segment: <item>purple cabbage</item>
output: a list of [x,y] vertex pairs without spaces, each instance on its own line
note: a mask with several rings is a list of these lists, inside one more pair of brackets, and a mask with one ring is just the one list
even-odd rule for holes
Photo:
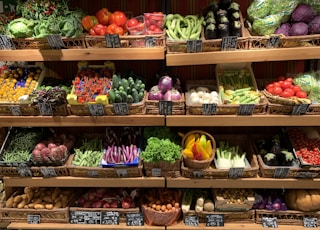
[[292,13],[291,18],[294,22],[302,22],[309,23],[312,19],[314,17],[314,13],[313,9],[310,5],[304,4],[299,4]]
[[308,33],[308,25],[306,23],[302,22],[295,22],[297,23],[293,23],[289,31],[289,35],[292,36],[296,36],[307,35]]
[[309,23],[308,25],[309,29],[309,34],[320,34],[320,14],[319,14],[313,18]]
[[283,23],[275,32],[275,34],[282,34],[286,36],[289,36],[289,32],[291,27],[290,23]]

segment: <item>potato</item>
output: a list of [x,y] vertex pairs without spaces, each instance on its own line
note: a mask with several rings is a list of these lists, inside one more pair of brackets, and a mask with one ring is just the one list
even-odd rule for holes
[[47,195],[47,196],[42,197],[42,200],[49,203],[52,203],[53,201],[51,197],[52,196]]
[[6,202],[6,207],[8,208],[12,208],[13,206],[14,201],[14,197],[12,197],[8,198],[8,200]]
[[15,196],[13,202],[16,203],[20,203],[23,199],[24,198],[20,195],[16,195],[18,196]]
[[36,209],[43,209],[46,207],[42,204],[35,204],[34,207]]
[[62,208],[62,201],[60,200],[56,203],[55,203],[53,208]]
[[31,187],[25,187],[24,190],[25,195],[26,194],[32,192],[33,192],[33,188]]
[[53,207],[53,204],[47,204],[46,203],[45,208],[51,210],[49,209],[53,209],[54,205]]
[[28,208],[34,208],[35,204],[36,203],[29,203],[28,206]]
[[19,203],[13,203],[12,208],[17,208],[18,204]]
[[24,208],[25,204],[26,206],[25,200],[22,200],[17,206],[18,209],[20,209]]

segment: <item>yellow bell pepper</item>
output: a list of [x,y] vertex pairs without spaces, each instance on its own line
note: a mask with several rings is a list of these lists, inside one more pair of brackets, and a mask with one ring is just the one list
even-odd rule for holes
[[187,158],[194,159],[194,155],[191,149],[184,149],[183,152],[183,154],[185,154]]

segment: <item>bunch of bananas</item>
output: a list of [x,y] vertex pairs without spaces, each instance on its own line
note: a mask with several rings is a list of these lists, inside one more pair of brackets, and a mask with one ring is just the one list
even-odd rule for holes
[[207,140],[207,136],[205,134],[193,133],[192,134],[188,134],[185,141],[185,147],[183,150],[183,154],[188,158],[198,160],[205,160],[209,159],[212,155],[213,151],[211,140]]

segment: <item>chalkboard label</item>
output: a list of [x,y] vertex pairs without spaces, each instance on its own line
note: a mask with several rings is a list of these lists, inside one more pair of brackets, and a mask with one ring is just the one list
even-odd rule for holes
[[89,211],[71,211],[70,214],[70,223],[73,224],[101,224],[101,216],[102,216],[101,212]]
[[22,114],[21,110],[19,106],[8,106],[8,107],[10,111],[13,116],[21,116]]
[[242,167],[233,167],[229,169],[229,178],[235,178],[233,179],[240,178],[242,177],[244,172],[244,168]]
[[278,228],[277,219],[277,217],[262,217],[262,226],[265,228]]
[[193,171],[193,177],[196,178],[202,178],[204,174],[203,175],[203,171]]
[[145,46],[150,48],[151,47],[155,47],[156,45],[156,38],[153,36],[146,36],[145,39]]
[[105,37],[107,48],[121,48],[121,44],[119,35],[117,34],[106,34]]
[[120,220],[120,216],[119,212],[113,211],[108,211],[106,212],[102,212],[102,224],[109,225],[119,225]]
[[318,176],[319,174],[319,173],[304,171],[306,172],[299,172],[297,175],[298,178],[314,178]]
[[283,178],[287,177],[288,174],[290,169],[289,167],[276,167],[273,175],[274,178]]
[[40,103],[38,104],[40,113],[42,116],[51,116],[53,115],[53,111],[50,103]]
[[0,35],[0,49],[3,50],[12,50],[16,49],[16,48],[11,38],[6,35]]
[[239,107],[238,111],[238,115],[246,116],[251,115],[252,115],[254,110],[255,106],[254,104],[240,104]]
[[212,115],[216,114],[217,108],[217,104],[202,104],[202,115]]
[[129,226],[144,226],[144,217],[143,213],[127,213],[126,216],[126,225]]
[[310,104],[298,104],[294,105],[292,112],[292,115],[305,115],[307,112],[309,108]]
[[152,176],[155,177],[161,177],[162,176],[162,172],[161,168],[152,168],[151,171]]
[[62,39],[61,35],[55,34],[51,35],[47,35],[46,38],[48,42],[50,47],[52,48],[50,49],[65,49],[66,47]]
[[40,170],[44,177],[57,177],[57,174],[54,168],[50,167],[40,167]]
[[206,226],[224,226],[224,214],[207,214],[206,217]]
[[32,173],[30,167],[26,166],[17,166],[16,168],[18,172],[21,177],[31,177],[32,175]]
[[103,104],[88,104],[88,106],[91,116],[103,116],[105,115],[104,106]]
[[125,169],[118,169],[116,170],[118,177],[128,177],[128,171]]
[[41,223],[41,219],[40,215],[33,215],[29,214],[28,216],[27,214],[27,223],[30,224],[39,224]]
[[88,170],[88,176],[91,177],[98,177],[99,174],[97,170]]
[[202,52],[202,40],[187,40],[187,53],[193,53]]
[[233,50],[237,48],[238,38],[237,36],[225,36],[227,37],[222,37],[222,41],[221,48],[222,51]]
[[129,110],[128,103],[114,103],[113,105],[114,111],[116,115],[127,115],[129,114]]
[[172,101],[168,101],[163,100],[159,101],[159,114],[162,115],[171,115],[172,113]]
[[318,226],[318,219],[315,217],[304,217],[303,220],[303,226],[307,228],[317,228]]
[[199,224],[199,217],[197,216],[185,216],[185,217],[184,221],[185,225],[190,226],[198,226]]
[[270,36],[270,37],[268,41],[267,48],[278,48],[280,43],[280,36]]

